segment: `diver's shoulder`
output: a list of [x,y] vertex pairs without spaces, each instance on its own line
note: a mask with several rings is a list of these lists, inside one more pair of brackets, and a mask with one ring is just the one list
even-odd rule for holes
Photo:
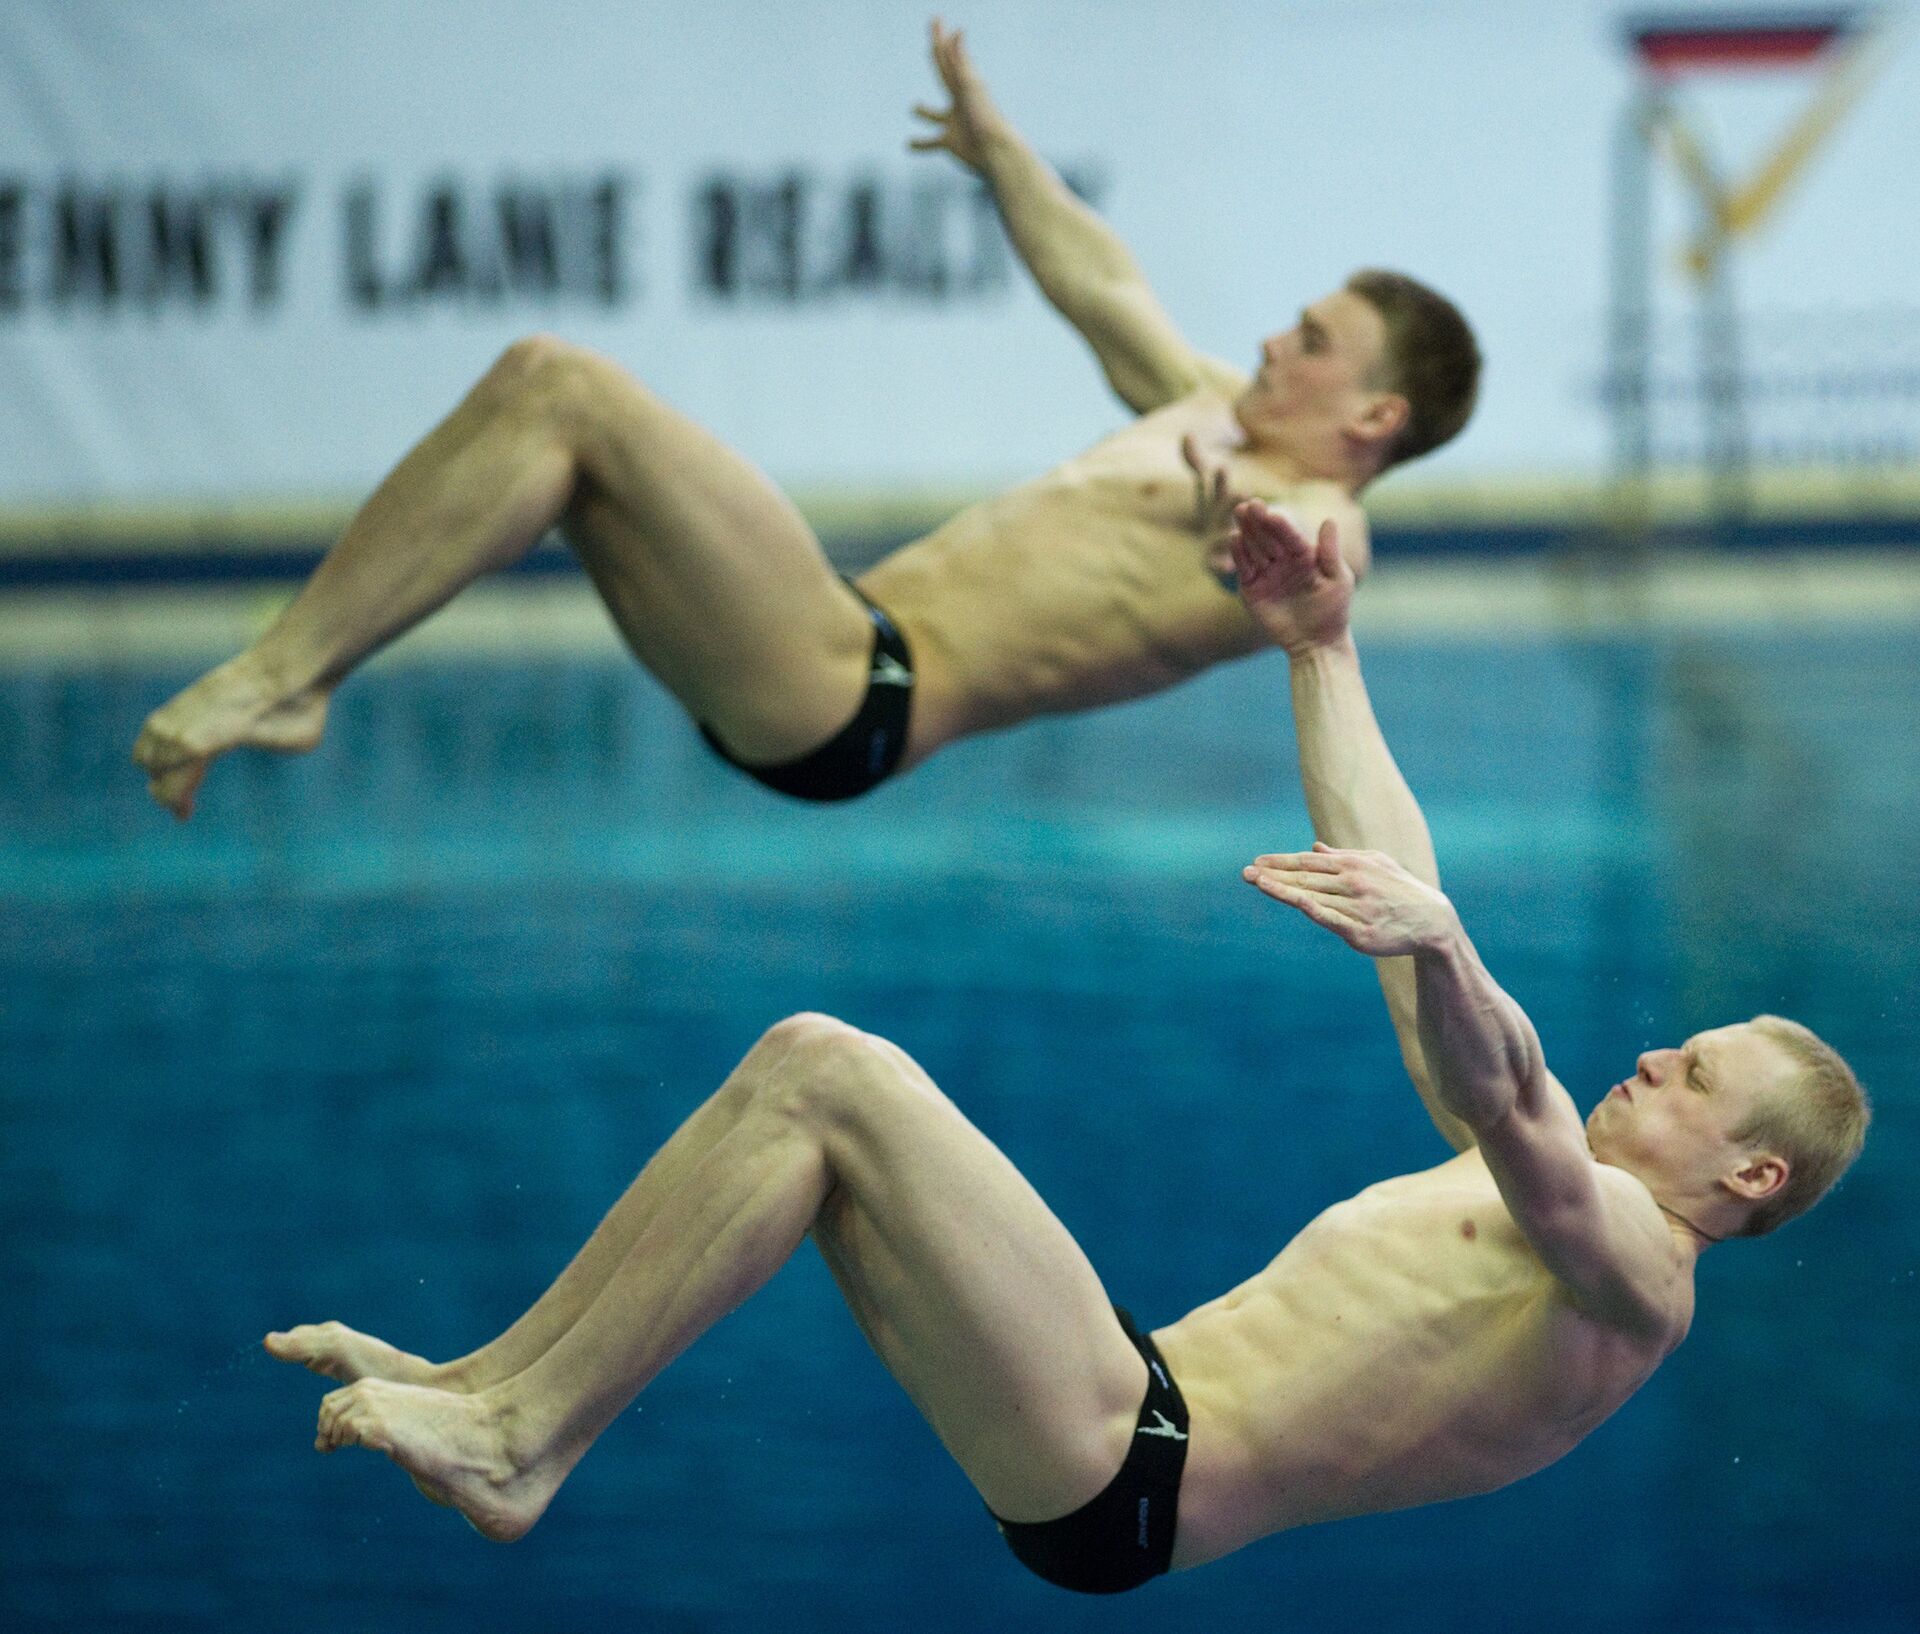
[[1612,1256],[1618,1261],[1619,1323],[1641,1341],[1656,1344],[1664,1356],[1684,1339],[1692,1321],[1695,1300],[1694,1255],[1686,1251],[1676,1239],[1654,1194],[1641,1178],[1620,1166],[1596,1160],[1593,1165],[1594,1180],[1603,1196]]
[[1345,485],[1322,478],[1298,478],[1288,482],[1282,504],[1299,514],[1312,516],[1317,520],[1331,517],[1341,523],[1367,524],[1367,514],[1361,501]]
[[1372,543],[1370,523],[1363,505],[1348,489],[1336,482],[1317,478],[1296,480],[1268,501],[1285,512],[1296,527],[1309,538],[1315,537],[1323,524],[1331,520],[1337,529],[1341,552],[1357,576],[1364,576],[1372,565]]

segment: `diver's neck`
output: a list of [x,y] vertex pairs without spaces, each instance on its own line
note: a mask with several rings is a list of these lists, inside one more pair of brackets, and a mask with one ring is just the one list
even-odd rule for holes
[[1684,1246],[1690,1246],[1697,1258],[1707,1247],[1726,1241],[1726,1233],[1715,1234],[1706,1230],[1692,1218],[1661,1202],[1658,1206],[1667,1219],[1674,1238]]
[[1289,424],[1274,426],[1244,417],[1236,404],[1235,417],[1245,439],[1240,455],[1263,465],[1284,481],[1295,484],[1320,483],[1335,485],[1354,498],[1379,474],[1377,463],[1356,461],[1346,438],[1335,428],[1301,427]]

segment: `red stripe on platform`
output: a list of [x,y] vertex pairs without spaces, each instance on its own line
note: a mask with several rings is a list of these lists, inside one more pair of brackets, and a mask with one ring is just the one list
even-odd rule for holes
[[1787,67],[1802,65],[1814,58],[1846,30],[1843,24],[1829,24],[1812,26],[1732,30],[1656,30],[1636,35],[1633,42],[1638,55],[1656,72],[1670,74],[1700,70]]

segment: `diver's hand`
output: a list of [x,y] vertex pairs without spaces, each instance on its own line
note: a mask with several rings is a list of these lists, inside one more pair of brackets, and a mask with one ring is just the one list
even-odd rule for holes
[[977,173],[985,175],[988,139],[1007,127],[966,52],[962,34],[957,30],[949,33],[937,17],[931,23],[931,50],[934,64],[949,98],[949,107],[940,110],[924,103],[916,105],[913,113],[937,127],[937,132],[909,140],[912,151],[946,151]]
[[1340,550],[1337,525],[1331,517],[1321,523],[1316,541],[1310,541],[1284,513],[1255,498],[1235,505],[1229,545],[1243,603],[1273,641],[1292,654],[1341,641],[1347,634],[1355,578]]
[[1318,843],[1307,853],[1262,855],[1242,871],[1244,879],[1268,896],[1294,908],[1362,953],[1377,957],[1409,955],[1440,946],[1459,931],[1459,922],[1449,898],[1379,851],[1338,849]]

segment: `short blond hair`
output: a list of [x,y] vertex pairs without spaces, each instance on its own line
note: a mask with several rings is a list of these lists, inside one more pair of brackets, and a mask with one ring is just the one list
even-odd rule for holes
[[1799,1070],[1789,1089],[1771,1096],[1736,1134],[1737,1140],[1787,1160],[1789,1179],[1777,1194],[1756,1206],[1736,1236],[1764,1236],[1814,1206],[1858,1157],[1871,1119],[1871,1103],[1850,1067],[1838,1052],[1802,1024],[1765,1013],[1751,1022],[1791,1058]]

